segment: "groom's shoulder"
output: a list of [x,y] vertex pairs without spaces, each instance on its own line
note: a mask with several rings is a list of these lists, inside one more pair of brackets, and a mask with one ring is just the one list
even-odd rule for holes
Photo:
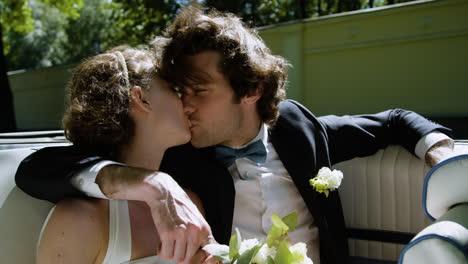
[[295,122],[314,121],[317,119],[314,114],[302,104],[294,100],[287,99],[280,102],[278,106],[279,108],[279,117],[278,121],[281,122],[287,121],[288,122]]

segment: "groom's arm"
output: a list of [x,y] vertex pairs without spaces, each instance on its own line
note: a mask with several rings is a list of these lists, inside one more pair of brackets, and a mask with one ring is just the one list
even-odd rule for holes
[[65,147],[49,147],[38,150],[27,157],[20,163],[15,178],[17,186],[25,192],[34,197],[55,202],[68,198],[83,198],[87,196],[72,184],[72,180],[76,173],[90,167],[104,160],[104,158],[83,148],[71,146]]
[[450,156],[455,155],[453,151],[454,142],[450,137],[451,130],[428,120],[415,112],[399,109],[394,109],[371,115],[339,116],[329,116],[321,117],[320,120],[324,126],[329,136],[329,144],[331,156],[333,157],[333,163],[359,156],[366,156],[374,153],[379,149],[383,148],[391,144],[399,144],[431,166]]
[[367,115],[339,116],[330,115],[317,118],[306,108],[297,102],[290,100],[286,100],[280,106],[283,115],[293,124],[309,131],[307,133],[319,138],[324,138],[328,143],[328,149],[332,164],[357,157],[370,155],[391,144],[400,144],[409,151],[427,162],[431,166],[448,157],[455,155],[453,151],[453,140],[449,137],[451,130],[428,120],[415,112],[399,109],[388,110],[380,113]]
[[[150,210],[161,241],[161,247],[158,253],[161,257],[177,262],[187,261],[203,246],[209,243],[215,243],[210,227],[202,215],[186,193],[173,178],[166,173],[114,164],[100,156],[93,156],[90,151],[71,146],[72,147],[46,148],[38,151],[29,156],[20,164],[16,176],[17,185],[27,193],[38,198],[55,202],[70,197],[86,197],[85,193],[95,197],[101,196],[121,200],[137,200],[146,202]],[[184,173],[174,168],[172,172],[180,174]],[[171,168],[175,164],[168,163]],[[186,166],[177,166],[182,169]]]

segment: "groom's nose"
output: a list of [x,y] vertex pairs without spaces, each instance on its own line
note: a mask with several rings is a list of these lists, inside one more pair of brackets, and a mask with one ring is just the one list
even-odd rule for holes
[[195,108],[193,103],[191,99],[190,101],[191,95],[185,94],[183,94],[181,98],[183,105],[184,114],[188,117],[194,112],[195,112]]

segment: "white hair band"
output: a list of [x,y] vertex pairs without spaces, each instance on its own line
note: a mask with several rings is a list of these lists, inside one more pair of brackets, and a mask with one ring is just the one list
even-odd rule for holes
[[127,65],[124,57],[120,51],[116,51],[117,57],[119,61],[120,64],[122,65],[123,69],[124,78],[126,83],[127,87],[130,87],[130,85],[129,81]]

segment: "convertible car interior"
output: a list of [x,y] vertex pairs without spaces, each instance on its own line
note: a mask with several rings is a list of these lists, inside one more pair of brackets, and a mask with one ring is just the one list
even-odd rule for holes
[[[465,153],[442,162],[431,169],[422,161],[401,147],[392,145],[368,157],[357,158],[337,164],[333,167],[343,172],[344,178],[339,190],[341,196],[347,228],[352,263],[411,263],[464,264],[468,263],[468,141],[456,140],[456,149],[461,153]],[[43,132],[8,133],[0,135],[0,237],[0,263],[30,264],[35,262],[36,246],[42,224],[53,204],[47,201],[35,199],[21,191],[15,184],[14,178],[17,167],[24,158],[38,149],[47,146],[70,145],[63,135],[63,131],[47,131]]]

